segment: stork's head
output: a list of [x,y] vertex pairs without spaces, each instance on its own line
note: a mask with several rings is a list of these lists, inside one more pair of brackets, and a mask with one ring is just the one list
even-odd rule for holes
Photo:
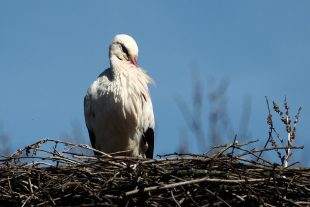
[[136,42],[131,36],[124,34],[119,34],[114,37],[110,46],[109,51],[110,58],[114,56],[118,58],[119,60],[124,61],[129,61],[136,66],[138,66],[137,62],[138,58],[138,47]]

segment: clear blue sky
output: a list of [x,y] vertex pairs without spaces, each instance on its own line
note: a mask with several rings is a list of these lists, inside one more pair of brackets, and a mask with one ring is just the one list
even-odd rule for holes
[[[264,95],[279,101],[287,94],[294,111],[299,105],[303,106],[302,119],[298,129],[298,143],[307,146],[306,150],[310,149],[309,132],[307,128],[310,118],[309,76],[310,62],[310,1],[146,1],[88,1],[84,0],[48,1],[30,0],[26,1],[0,0],[0,121],[3,129],[10,134],[13,147],[20,147],[41,137],[57,138],[69,133],[73,122],[83,127],[83,134],[87,138],[83,114],[83,97],[89,85],[101,71],[108,67],[108,45],[116,33],[129,33],[137,40],[140,50],[139,64],[154,78],[156,85],[151,88],[157,122],[156,153],[173,152],[178,148],[180,130],[186,126],[174,98],[179,96],[188,101],[191,97],[191,71],[193,67],[198,71],[203,81],[207,81],[210,77],[230,79],[228,94],[228,109],[234,127],[238,127],[243,100],[246,95],[252,97],[252,110],[250,122],[250,132],[253,137],[265,138],[267,133],[265,120],[266,110]],[[190,147],[195,150],[194,143]]]

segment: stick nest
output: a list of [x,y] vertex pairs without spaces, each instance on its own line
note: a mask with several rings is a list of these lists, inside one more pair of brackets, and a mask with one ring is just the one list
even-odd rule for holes
[[[80,145],[54,140],[45,139],[18,151],[10,156],[0,159],[0,203],[5,206],[28,206],[32,205],[41,206],[106,206],[203,206],[303,206],[310,205],[310,169],[304,169],[291,166],[285,168],[260,157],[261,152],[275,150],[266,148],[262,150],[247,149],[252,142],[241,144],[235,143],[214,148],[211,152],[202,155],[184,154],[174,154],[161,156],[155,160],[150,160],[105,154],[86,145]],[[95,150],[97,157],[92,155]]]

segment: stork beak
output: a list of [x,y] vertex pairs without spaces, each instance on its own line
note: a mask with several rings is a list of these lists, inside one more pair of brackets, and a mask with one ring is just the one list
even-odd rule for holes
[[131,63],[135,65],[136,67],[140,67],[138,66],[137,57],[135,56],[130,58]]

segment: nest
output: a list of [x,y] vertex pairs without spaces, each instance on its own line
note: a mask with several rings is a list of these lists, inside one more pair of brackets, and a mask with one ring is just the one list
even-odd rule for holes
[[[174,154],[159,156],[159,159],[151,160],[113,155],[109,155],[91,148],[86,145],[78,145],[66,142],[45,139],[18,151],[9,157],[3,157],[0,162],[0,204],[6,206],[28,206],[32,205],[41,206],[137,206],[268,206],[301,206],[310,205],[310,169],[303,169],[292,166],[284,167],[264,159],[260,156],[262,152],[276,150],[273,148],[266,148],[262,150],[247,149],[253,142],[242,144],[234,143],[217,147],[204,155],[184,154]],[[97,156],[92,156],[95,150]]]

